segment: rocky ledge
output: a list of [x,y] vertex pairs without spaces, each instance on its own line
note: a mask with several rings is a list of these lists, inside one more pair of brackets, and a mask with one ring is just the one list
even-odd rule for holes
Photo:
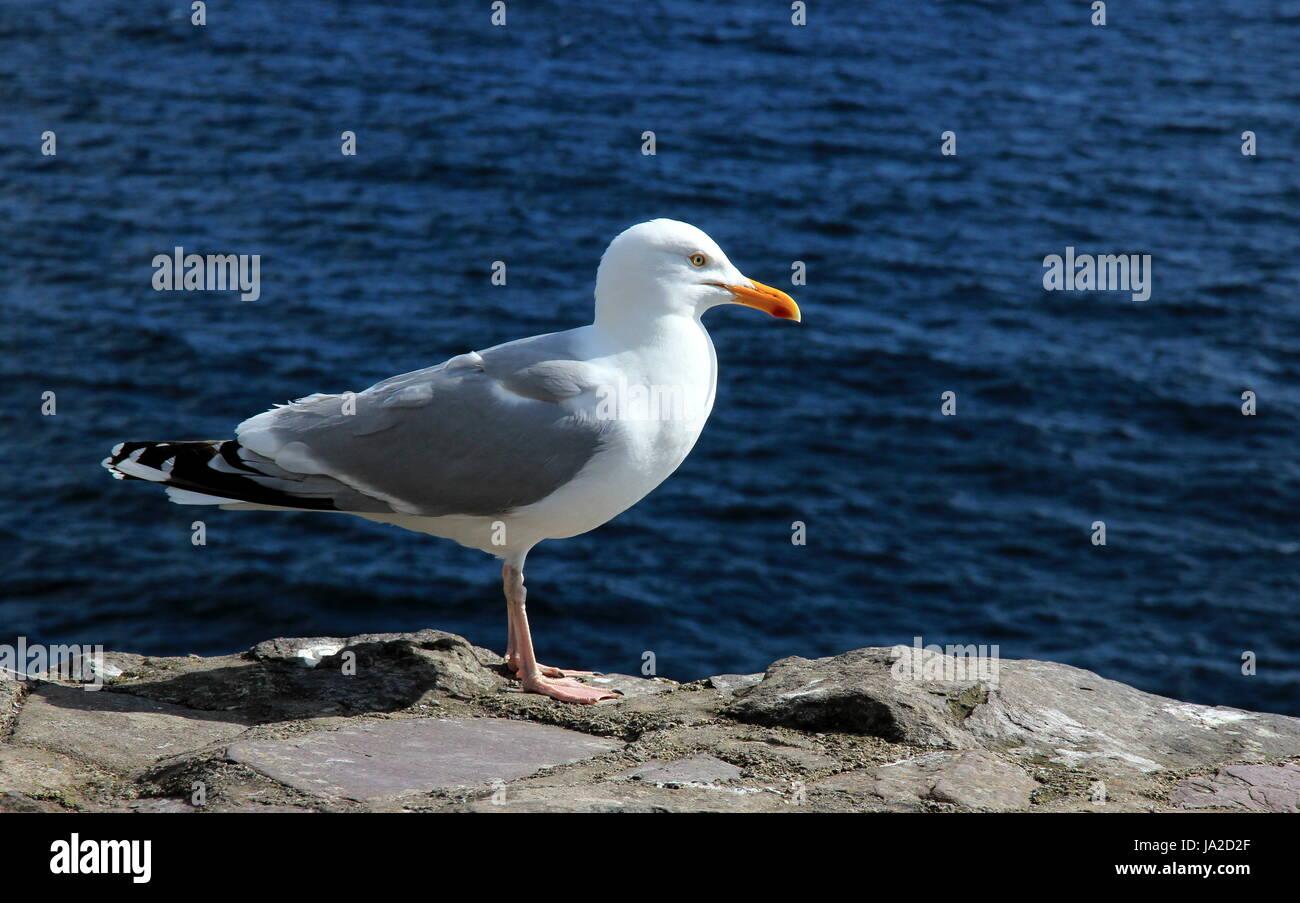
[[1030,660],[1001,661],[996,680],[936,678],[963,673],[957,660],[907,647],[861,649],[824,659],[783,658],[758,675],[721,675],[686,684],[621,675],[591,678],[624,693],[622,698],[592,707],[572,706],[518,691],[499,656],[450,633],[427,629],[419,633],[270,640],[240,655],[158,658],[122,653],[105,655],[98,692],[68,682],[0,680],[0,811],[923,811],[1139,811],[1206,810],[1300,811],[1300,719],[1182,702],[1145,693],[1070,666]]

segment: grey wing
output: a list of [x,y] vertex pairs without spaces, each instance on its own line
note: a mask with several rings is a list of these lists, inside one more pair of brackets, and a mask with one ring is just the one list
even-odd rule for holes
[[553,333],[457,357],[437,366],[391,378],[355,395],[318,395],[263,413],[241,424],[236,434],[243,449],[291,474],[322,475],[354,495],[339,494],[338,510],[359,510],[355,496],[377,500],[400,513],[439,516],[454,514],[490,516],[539,501],[572,479],[603,446],[610,424],[563,402],[596,387],[596,368],[572,356],[572,333]]

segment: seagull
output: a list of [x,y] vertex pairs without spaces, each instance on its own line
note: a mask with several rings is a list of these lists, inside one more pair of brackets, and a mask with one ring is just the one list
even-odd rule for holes
[[570,330],[528,337],[453,357],[438,365],[389,378],[363,391],[311,395],[251,417],[237,426],[234,439],[202,441],[137,441],[120,443],[103,462],[116,478],[161,483],[174,503],[237,510],[337,511],[451,540],[500,558],[508,618],[506,665],[524,690],[568,703],[594,704],[618,694],[581,681],[594,673],[549,667],[537,662],[525,608],[524,563],[531,549],[543,540],[573,537],[599,527],[646,496],[681,465],[702,432],[715,398],[718,359],[701,315],[721,304],[740,304],[798,323],[801,311],[789,294],[746,278],[707,234],[686,222],[658,219],[629,227],[611,242],[598,264],[593,323]]

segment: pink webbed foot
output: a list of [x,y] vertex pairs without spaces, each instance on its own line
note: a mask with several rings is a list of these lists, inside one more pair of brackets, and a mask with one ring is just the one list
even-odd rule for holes
[[[570,669],[562,669],[538,663],[538,669],[543,676],[553,678],[567,678],[600,676],[600,672]],[[518,678],[520,674],[522,663],[518,656],[507,653],[506,660],[506,668]]]
[[539,664],[539,668],[542,674],[547,677],[556,678],[594,677],[600,675],[600,672],[569,669],[562,669]]
[[565,702],[580,704],[594,704],[603,700],[620,698],[621,694],[611,690],[592,687],[569,678],[556,678],[539,674],[531,678],[527,677],[520,678],[524,691],[538,693]]

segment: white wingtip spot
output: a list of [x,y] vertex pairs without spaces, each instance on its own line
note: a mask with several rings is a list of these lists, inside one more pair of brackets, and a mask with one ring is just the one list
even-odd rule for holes
[[118,462],[115,468],[123,474],[154,482],[166,482],[167,476],[156,469],[138,464],[134,459],[134,454],[131,458]]
[[165,491],[173,503],[184,505],[221,505],[238,502],[236,500],[214,496],[175,487],[167,487]]

